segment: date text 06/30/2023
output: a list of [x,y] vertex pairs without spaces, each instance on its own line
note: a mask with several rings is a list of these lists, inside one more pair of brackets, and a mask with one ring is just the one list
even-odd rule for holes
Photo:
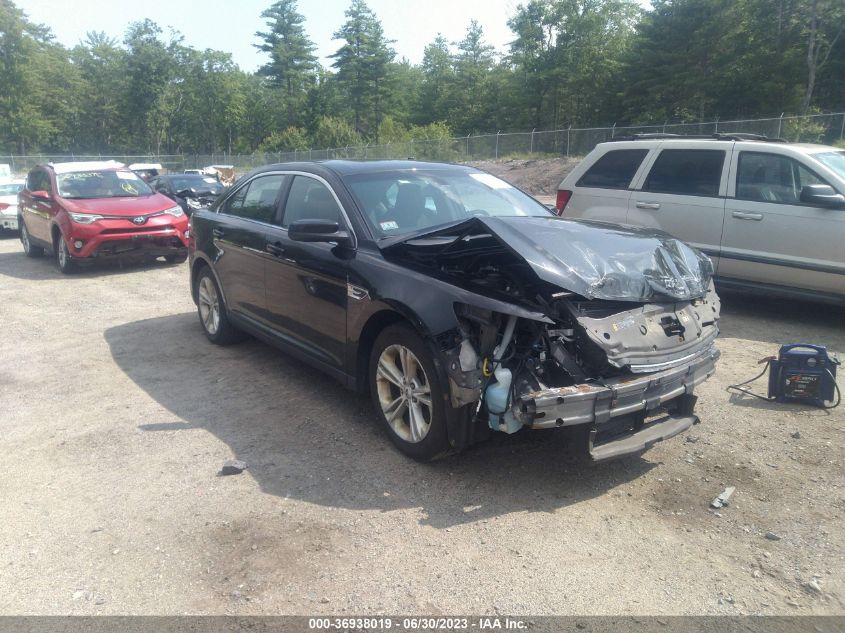
[[455,631],[478,630],[522,630],[527,628],[527,623],[520,619],[493,617],[478,617],[474,618],[460,617],[407,617],[401,618],[379,617],[346,617],[342,618],[321,617],[308,619],[308,630],[341,630],[345,631],[366,630],[448,630]]

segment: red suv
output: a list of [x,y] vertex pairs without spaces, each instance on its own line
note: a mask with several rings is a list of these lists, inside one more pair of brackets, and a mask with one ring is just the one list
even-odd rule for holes
[[79,260],[130,255],[150,260],[163,255],[168,262],[177,263],[186,261],[189,232],[188,220],[181,208],[167,197],[154,191],[136,174],[121,164],[113,161],[54,163],[38,166],[29,172],[25,187],[19,194],[19,214],[20,238],[27,257],[41,256],[46,248],[54,253],[59,271],[69,274]]

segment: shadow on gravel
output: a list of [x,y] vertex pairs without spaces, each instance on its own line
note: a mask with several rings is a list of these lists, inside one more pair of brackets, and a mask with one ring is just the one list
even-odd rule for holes
[[[421,507],[421,523],[442,528],[518,512],[549,512],[602,494],[641,476],[655,465],[637,457],[596,465],[584,457],[572,455],[566,433],[555,431],[522,432],[514,436],[501,435],[456,457],[431,464],[419,464],[398,453],[378,426],[368,399],[349,391],[331,378],[253,339],[224,349],[207,342],[193,312],[125,324],[105,331],[105,337],[116,364],[139,386],[179,419],[174,421],[139,421],[140,430],[166,434],[200,428],[211,432],[231,448],[233,456],[249,463],[248,472],[266,493],[330,507],[390,510]],[[222,463],[205,464],[209,479],[215,476]]]
[[722,318],[720,322],[721,336],[756,341],[778,345],[801,342],[823,344],[835,351],[845,351],[845,328],[841,327],[845,319],[845,307],[782,299],[744,295],[734,292],[720,292],[722,304]]
[[162,260],[147,261],[130,259],[87,262],[78,266],[76,270],[70,275],[63,275],[57,270],[52,254],[47,251],[43,257],[27,258],[22,249],[18,252],[0,253],[0,275],[24,280],[37,281],[60,279],[72,280],[76,278],[84,279],[99,276],[117,275],[142,270],[153,270],[178,265],[168,263]]

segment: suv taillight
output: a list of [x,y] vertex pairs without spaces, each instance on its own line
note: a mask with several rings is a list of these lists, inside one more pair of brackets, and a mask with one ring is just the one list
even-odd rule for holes
[[558,190],[556,198],[556,206],[558,214],[562,216],[565,208],[572,195],[572,191],[566,190]]
[[3,211],[7,209],[10,205],[7,203],[0,202],[0,211]]

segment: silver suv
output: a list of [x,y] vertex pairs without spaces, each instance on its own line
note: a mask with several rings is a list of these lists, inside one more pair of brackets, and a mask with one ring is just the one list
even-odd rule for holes
[[674,137],[667,135],[644,135],[600,144],[560,183],[557,199],[559,214],[571,217],[658,228],[698,248],[711,257],[721,287],[809,298],[845,304],[845,151],[831,146],[787,143],[748,135],[720,135],[712,137]]

